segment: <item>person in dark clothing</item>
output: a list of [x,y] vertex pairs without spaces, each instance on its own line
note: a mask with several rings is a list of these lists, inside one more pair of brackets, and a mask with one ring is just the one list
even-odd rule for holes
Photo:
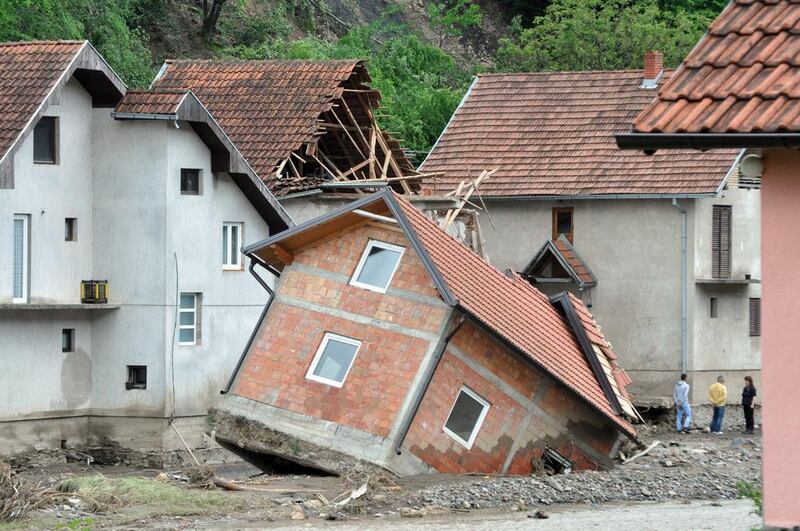
[[752,434],[754,430],[754,413],[756,402],[755,398],[757,393],[751,376],[747,376],[744,378],[745,382],[745,386],[742,393],[742,398],[741,402],[743,407],[747,434]]

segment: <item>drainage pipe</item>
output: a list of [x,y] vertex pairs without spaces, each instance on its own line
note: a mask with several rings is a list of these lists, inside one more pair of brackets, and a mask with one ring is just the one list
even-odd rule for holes
[[224,395],[229,392],[250,348],[258,333],[271,305],[274,300],[274,292],[269,286],[267,282],[256,273],[254,269],[257,264],[262,266],[272,273],[277,275],[275,270],[257,261],[255,257],[251,256],[251,262],[248,269],[251,274],[270,296],[269,300],[263,310],[254,329],[253,330],[244,348],[232,374],[226,386],[220,393]]
[[678,203],[677,199],[673,198],[672,205],[680,211],[681,215],[681,283],[680,294],[681,316],[681,334],[680,357],[680,368],[682,373],[686,373],[688,364],[688,262],[688,250],[687,246],[688,234],[688,229],[687,210]]

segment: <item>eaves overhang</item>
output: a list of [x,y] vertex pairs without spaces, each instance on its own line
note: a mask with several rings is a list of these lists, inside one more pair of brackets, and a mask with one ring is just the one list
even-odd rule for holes
[[659,149],[689,149],[704,150],[732,148],[800,148],[800,133],[789,132],[763,133],[644,133],[628,132],[614,135],[619,149],[642,150],[650,155]]

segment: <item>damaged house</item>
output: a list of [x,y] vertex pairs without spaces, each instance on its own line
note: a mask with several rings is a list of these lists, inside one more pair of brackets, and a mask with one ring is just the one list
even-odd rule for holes
[[385,189],[245,248],[253,274],[260,279],[258,267],[277,276],[274,293],[213,416],[217,440],[236,449],[276,457],[336,473],[344,472],[356,461],[372,463],[402,475],[435,471],[528,474],[543,467],[586,469],[608,466],[622,441],[637,436],[631,421],[636,415],[625,388],[630,382],[583,302],[567,292],[549,298],[514,272],[500,272],[449,235],[394,191]]
[[671,406],[672,387],[682,371],[689,373],[696,403],[708,400],[705,391],[720,373],[733,382],[748,374],[759,378],[761,344],[760,175],[752,162],[759,155],[731,149],[703,152],[686,149],[660,150],[654,154],[617,150],[613,134],[628,130],[635,117],[655,98],[659,90],[674,74],[662,68],[661,53],[651,52],[645,58],[645,70],[484,74],[477,77],[419,171],[436,176],[426,180],[414,204],[424,209],[452,203],[451,193],[462,181],[471,182],[483,169],[495,172],[477,187],[471,202],[484,208],[478,214],[485,252],[493,264],[517,271],[548,295],[568,290],[588,303],[635,382],[630,389],[639,405]]

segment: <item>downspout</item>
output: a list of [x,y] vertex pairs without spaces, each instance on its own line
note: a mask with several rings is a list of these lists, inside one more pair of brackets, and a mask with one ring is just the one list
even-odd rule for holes
[[414,399],[414,404],[409,414],[404,418],[395,447],[395,453],[400,456],[401,452],[401,447],[410,429],[411,424],[416,416],[425,395],[435,373],[446,349],[451,339],[460,329],[466,320],[463,314],[462,314],[457,324],[451,332],[447,335],[439,346],[434,354],[434,358],[423,378],[422,386],[418,390],[417,394]]
[[269,300],[265,306],[241,354],[233,372],[227,384],[224,389],[219,392],[224,395],[230,391],[235,379],[243,364],[246,356],[263,322],[274,299],[274,292],[264,280],[256,273],[254,269],[257,264],[260,265],[278,277],[279,273],[272,268],[260,262],[254,255],[250,255],[251,261],[250,265],[248,269],[251,274],[270,296]]
[[677,199],[673,198],[672,205],[680,210],[681,216],[681,287],[680,291],[681,317],[681,339],[680,368],[682,373],[687,372],[688,360],[688,303],[687,299],[688,295],[688,254],[687,243],[688,237],[687,214],[687,210],[678,203]]

